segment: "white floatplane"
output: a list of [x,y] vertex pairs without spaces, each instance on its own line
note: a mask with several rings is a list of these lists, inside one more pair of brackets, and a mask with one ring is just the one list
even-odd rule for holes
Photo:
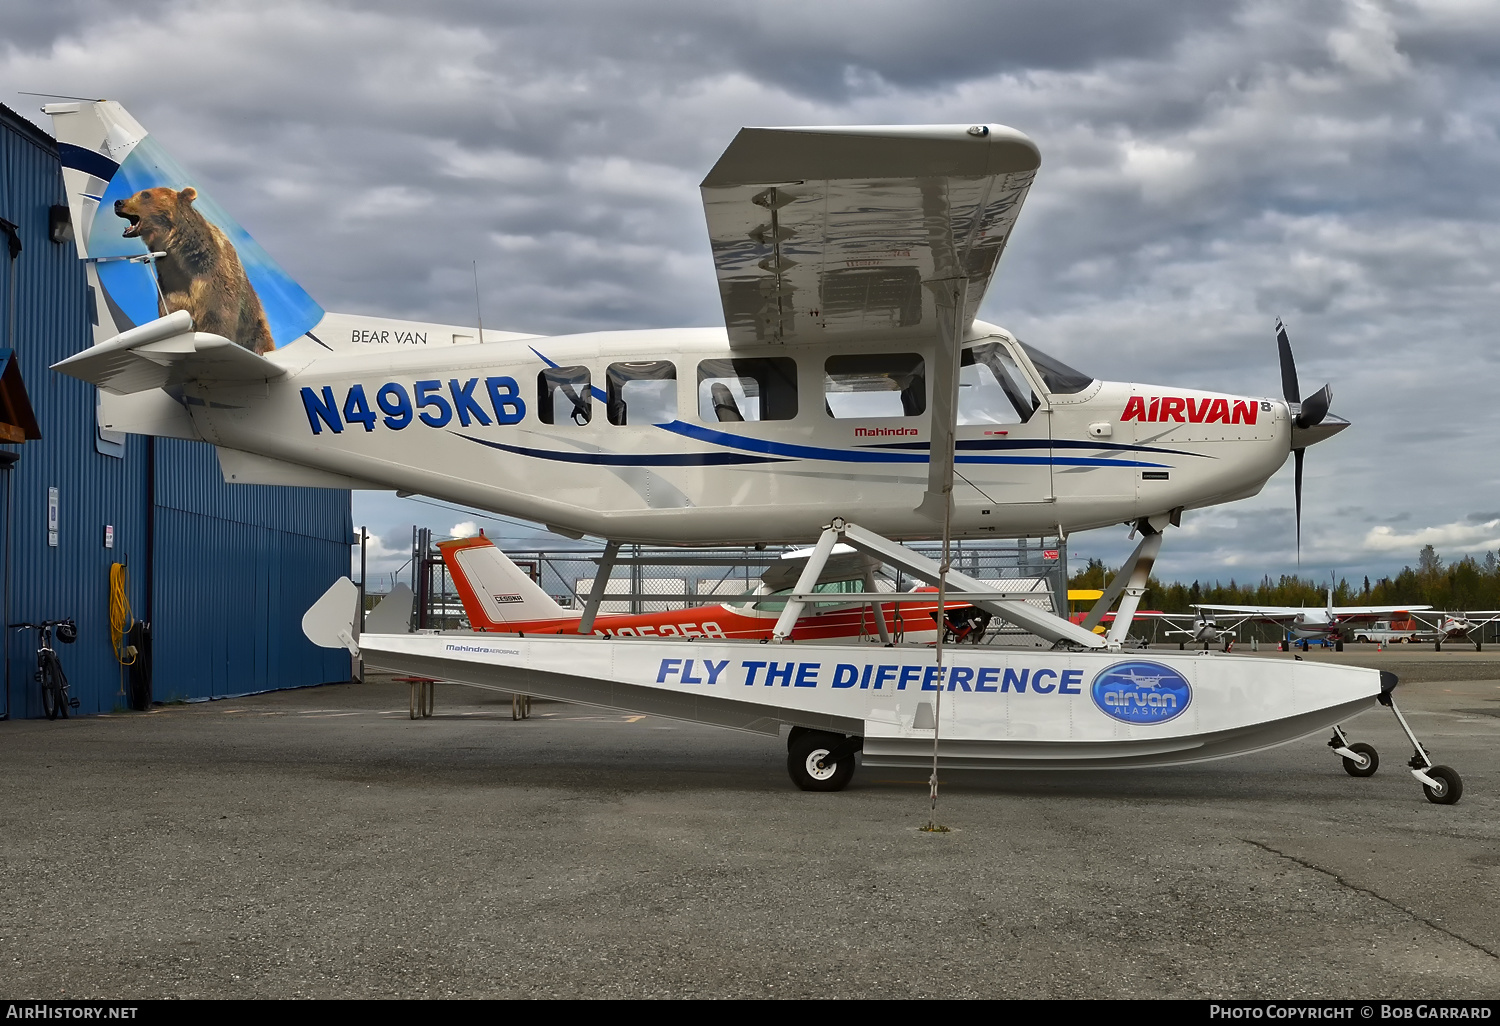
[[[674,640],[356,634],[349,585],[338,585],[308,614],[308,635],[359,651],[373,666],[756,730],[791,724],[789,768],[801,787],[842,787],[861,748],[866,762],[912,762],[935,745],[948,765],[1117,766],[1181,763],[1251,751],[1330,727],[1350,773],[1374,772],[1375,756],[1350,745],[1335,724],[1390,697],[1395,678],[1362,668],[1179,655],[1128,659],[1121,651],[1165,529],[1189,510],[1253,495],[1295,453],[1299,513],[1303,450],[1348,425],[1329,413],[1330,389],[1300,399],[1290,346],[1278,325],[1284,397],[1275,399],[1095,379],[975,317],[1041,160],[1024,134],[997,124],[742,129],[701,184],[726,326],[549,337],[323,311],[118,103],[50,103],[76,244],[89,280],[96,344],[54,367],[101,388],[100,428],[211,442],[229,482],[390,489],[428,495],[606,540],[604,565],[621,544],[817,543],[772,632],[773,648],[701,638]],[[1053,642],[1046,654],[916,647],[869,653],[787,642],[839,541],[938,587],[937,609],[963,601]],[[1060,535],[1123,523],[1142,535],[1135,553],[1081,625],[938,565],[891,540]],[[1413,769],[1434,801],[1457,800],[1458,775],[1432,764],[1418,744]],[[1118,600],[1107,634],[1093,632]]]

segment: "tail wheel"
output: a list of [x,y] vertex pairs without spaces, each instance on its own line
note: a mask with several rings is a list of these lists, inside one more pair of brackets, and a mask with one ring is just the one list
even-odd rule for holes
[[1462,796],[1463,786],[1461,778],[1457,772],[1450,767],[1440,765],[1431,767],[1426,771],[1427,775],[1441,784],[1441,789],[1423,783],[1423,790],[1427,800],[1435,804],[1449,805],[1456,804]]
[[840,757],[837,762],[828,761],[828,756],[844,739],[837,735],[818,731],[809,730],[802,733],[789,735],[787,769],[793,781],[801,790],[827,792],[842,790],[852,778],[856,765],[853,752]]
[[1372,746],[1363,742],[1350,745],[1348,749],[1363,757],[1363,762],[1347,757],[1342,757],[1343,767],[1348,774],[1355,777],[1368,777],[1375,774],[1379,765],[1379,758],[1376,749]]

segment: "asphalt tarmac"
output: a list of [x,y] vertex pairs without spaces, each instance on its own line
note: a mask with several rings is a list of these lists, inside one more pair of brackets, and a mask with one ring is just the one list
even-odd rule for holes
[[1384,757],[1376,777],[1349,778],[1318,736],[1239,760],[1162,770],[946,775],[938,813],[949,834],[920,833],[930,811],[921,773],[864,768],[843,794],[804,794],[789,784],[778,739],[544,702],[518,723],[505,696],[440,684],[433,719],[410,721],[406,686],[387,682],[332,686],[78,720],[0,722],[0,998],[305,997],[887,997],[1500,998],[1500,662],[1493,653],[1430,650],[1319,654],[1397,670],[1404,711],[1436,759],[1463,773],[1466,794],[1458,806],[1430,805],[1403,766],[1410,750],[1386,709],[1347,725]]

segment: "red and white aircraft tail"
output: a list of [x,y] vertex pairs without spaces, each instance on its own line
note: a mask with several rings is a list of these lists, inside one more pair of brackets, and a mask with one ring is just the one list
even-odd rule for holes
[[540,622],[565,622],[579,620],[581,613],[561,606],[483,534],[476,537],[441,542],[440,547],[472,626],[479,630],[512,631]]

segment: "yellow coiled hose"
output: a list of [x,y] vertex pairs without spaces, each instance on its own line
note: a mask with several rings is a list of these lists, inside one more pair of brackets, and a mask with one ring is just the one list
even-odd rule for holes
[[126,566],[115,562],[110,569],[110,583],[109,606],[111,636],[116,659],[122,666],[131,665],[136,661],[137,653],[126,644],[126,636],[135,623],[128,595],[128,580]]

